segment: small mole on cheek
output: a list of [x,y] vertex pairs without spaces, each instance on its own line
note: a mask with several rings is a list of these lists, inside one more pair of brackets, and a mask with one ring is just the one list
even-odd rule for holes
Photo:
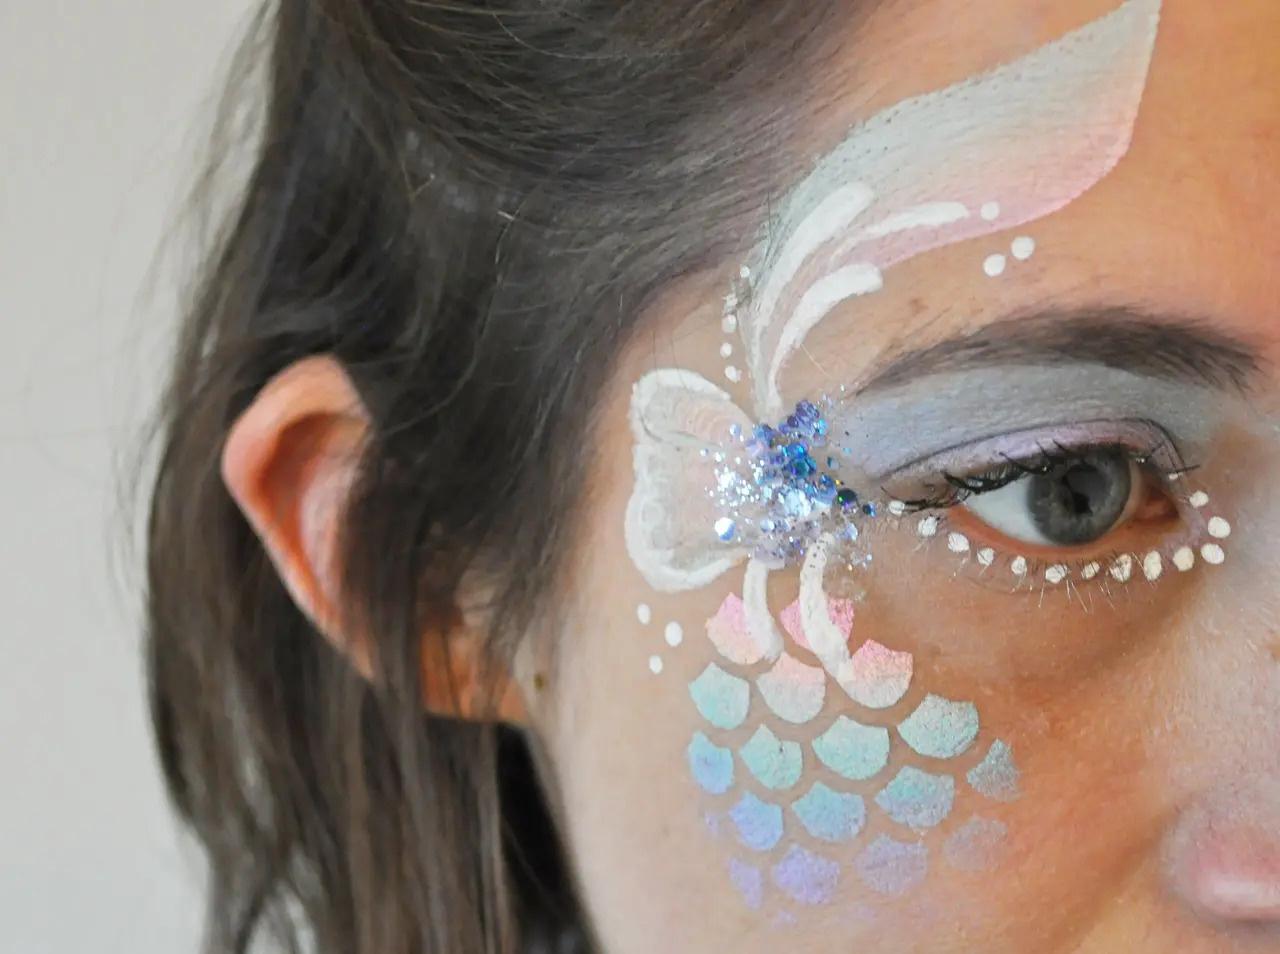
[[535,691],[542,692],[546,686],[546,678],[544,674],[540,673],[535,673],[533,677],[533,687]]

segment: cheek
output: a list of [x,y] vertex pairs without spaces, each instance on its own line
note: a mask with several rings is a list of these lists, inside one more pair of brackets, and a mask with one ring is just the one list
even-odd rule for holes
[[[920,636],[923,620],[876,612],[873,598],[857,604],[832,599],[827,618],[846,633],[852,661],[841,673],[828,672],[810,650],[795,572],[771,574],[766,597],[769,613],[783,640],[781,655],[762,659],[750,635],[740,569],[704,590],[677,596],[656,594],[632,575],[623,558],[582,576],[581,617],[565,644],[556,681],[560,706],[551,735],[572,845],[594,919],[609,950],[701,949],[733,941],[740,950],[775,949],[781,933],[815,951],[845,950],[860,936],[869,951],[896,950],[923,937],[1035,942],[1081,920],[1123,877],[1150,838],[1159,799],[1143,787],[1148,757],[1130,726],[1137,725],[1135,679],[1149,665],[1138,657],[1074,693],[1040,679],[1010,680],[973,653],[948,658]],[[1091,871],[1089,878],[1063,880],[1070,871]],[[1055,898],[1052,914],[1038,899]]]

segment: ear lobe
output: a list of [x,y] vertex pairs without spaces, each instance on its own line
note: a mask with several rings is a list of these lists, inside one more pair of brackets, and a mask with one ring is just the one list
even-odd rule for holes
[[[368,636],[348,631],[342,615],[342,576],[338,543],[341,520],[356,478],[369,427],[369,417],[345,369],[331,356],[316,356],[295,363],[271,379],[233,425],[220,458],[223,482],[262,542],[279,575],[296,604],[333,645],[340,649],[367,680],[373,676]],[[461,622],[447,633],[424,634],[423,639],[443,639],[445,654],[422,652],[423,705],[430,711],[444,716],[525,721],[525,707],[513,680],[504,679],[488,693],[481,694],[478,682],[483,639]]]

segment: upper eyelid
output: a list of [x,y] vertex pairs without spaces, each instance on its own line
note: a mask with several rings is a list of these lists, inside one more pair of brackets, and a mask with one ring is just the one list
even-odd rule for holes
[[896,482],[948,473],[961,476],[981,473],[1006,464],[1032,461],[1052,453],[1078,451],[1106,446],[1122,447],[1137,455],[1147,457],[1153,466],[1167,472],[1178,472],[1188,469],[1182,453],[1173,437],[1155,422],[1144,420],[1098,421],[1034,428],[986,438],[947,449],[901,467],[883,477],[881,482],[888,486]]

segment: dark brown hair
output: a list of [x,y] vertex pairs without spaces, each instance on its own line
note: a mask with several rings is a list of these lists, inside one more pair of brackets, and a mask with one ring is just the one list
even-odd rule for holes
[[[554,630],[555,608],[542,598],[562,571],[591,446],[591,406],[653,292],[679,275],[714,262],[750,237],[775,177],[803,80],[796,64],[832,9],[812,0],[502,0],[277,0],[259,13],[237,56],[196,207],[210,209],[216,184],[247,149],[250,161],[229,214],[216,220],[194,284],[157,430],[158,467],[148,526],[148,640],[154,726],[176,810],[201,841],[210,863],[207,950],[240,953],[269,931],[283,947],[335,954],[418,954],[587,949],[591,944],[525,737],[513,729],[430,718],[420,710],[420,665],[440,665],[440,632],[455,611],[461,574],[478,574],[492,596],[492,659],[503,660],[537,621]],[[362,681],[295,607],[219,478],[218,458],[230,426],[271,376],[299,358],[326,352],[342,361],[368,408],[373,427],[342,533],[345,598],[374,639],[375,679]]]

